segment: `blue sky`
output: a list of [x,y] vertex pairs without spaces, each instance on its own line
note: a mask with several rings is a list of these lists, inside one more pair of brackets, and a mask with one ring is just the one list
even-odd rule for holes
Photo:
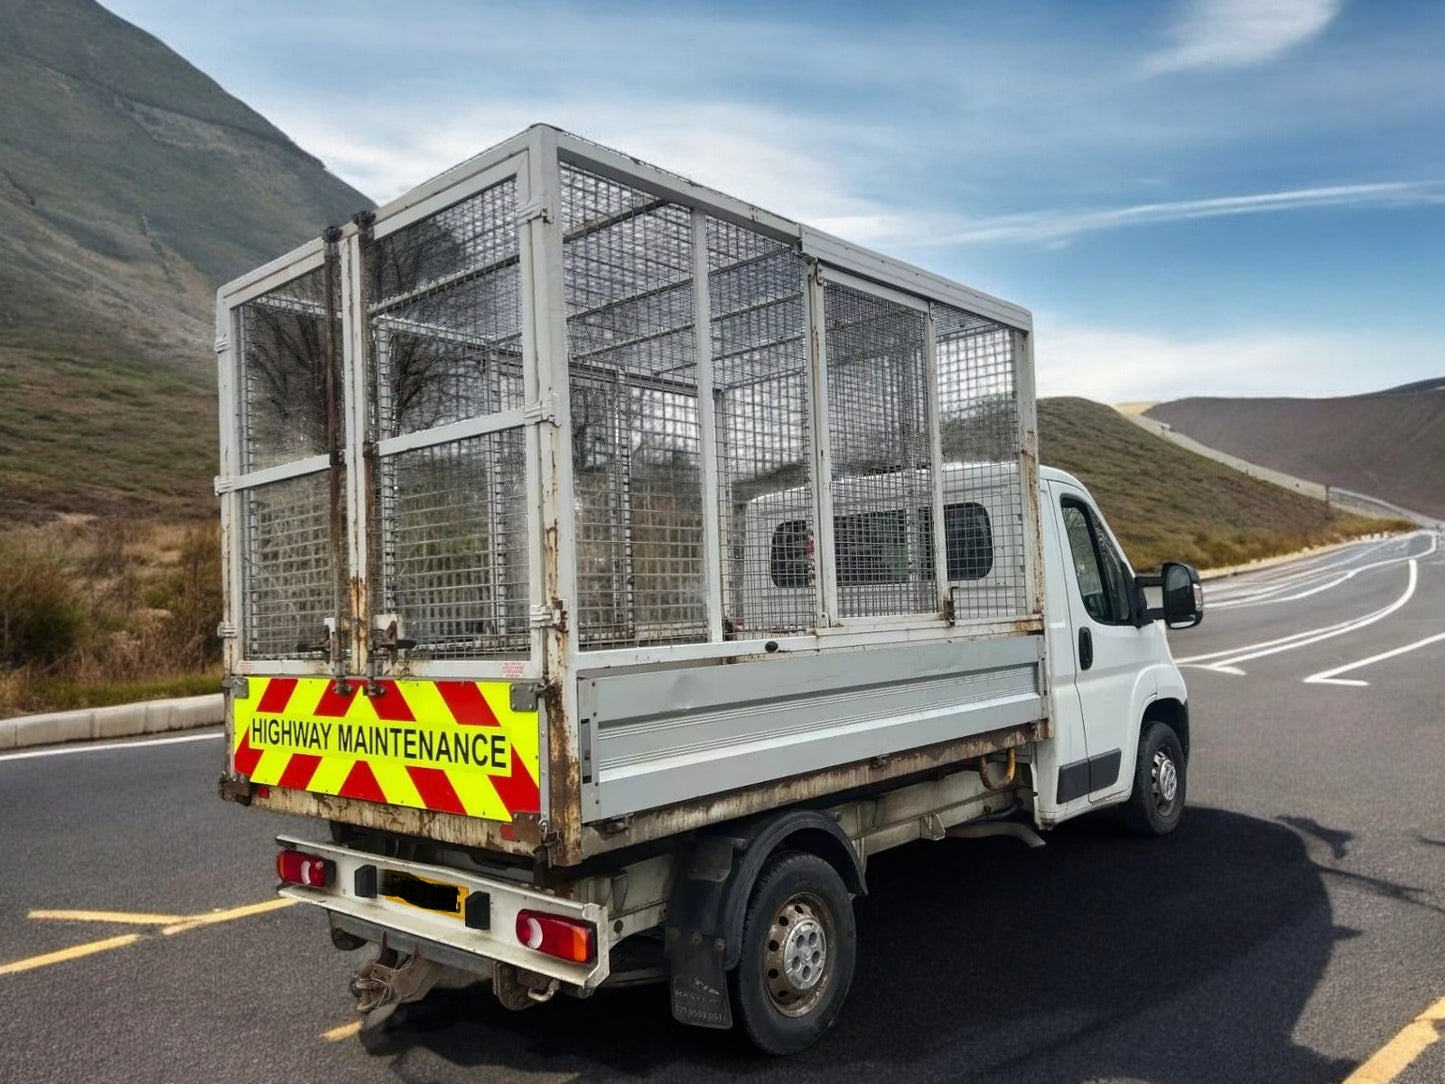
[[1159,0],[765,3],[512,2],[340,0],[102,0],[115,13],[156,35],[367,194],[382,202],[536,121],[547,121],[772,209],[1032,308],[1039,391],[1113,402],[1193,395],[1328,395],[1370,391],[1445,374],[1445,4],[1393,0]]

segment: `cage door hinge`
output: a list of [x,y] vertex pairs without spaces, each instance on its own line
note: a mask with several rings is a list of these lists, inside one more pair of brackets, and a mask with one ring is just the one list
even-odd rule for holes
[[553,395],[544,397],[536,401],[525,404],[523,409],[524,423],[533,424],[549,423],[555,425],[559,424],[559,417],[557,407],[557,397]]
[[540,218],[544,223],[550,223],[554,221],[554,217],[550,208],[546,203],[540,200],[536,200],[523,205],[518,210],[518,225],[523,225]]
[[226,352],[230,346],[230,339],[229,335],[223,333],[217,335],[215,339],[214,345],[215,353],[220,354]]

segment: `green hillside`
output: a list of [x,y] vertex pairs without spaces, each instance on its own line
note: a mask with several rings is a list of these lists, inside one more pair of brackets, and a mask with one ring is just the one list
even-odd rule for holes
[[1090,489],[1137,569],[1153,569],[1163,560],[1180,559],[1204,568],[1225,567],[1381,530],[1382,522],[1331,510],[1324,503],[1246,475],[1146,432],[1110,407],[1079,398],[1042,399],[1038,405],[1041,461],[1076,475]]
[[371,203],[270,124],[160,42],[88,0],[0,0],[0,302],[0,513],[8,523],[40,523],[58,513],[147,516],[211,515],[210,483],[215,459],[213,312],[215,287],[305,241]]

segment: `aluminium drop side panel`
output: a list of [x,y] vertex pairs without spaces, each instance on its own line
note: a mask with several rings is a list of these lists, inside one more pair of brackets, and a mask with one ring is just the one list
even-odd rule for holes
[[579,709],[590,722],[595,801],[585,819],[602,820],[992,733],[1045,722],[1047,711],[1041,689],[1043,637],[1026,634],[995,639],[782,657],[740,666],[704,666],[583,678]]

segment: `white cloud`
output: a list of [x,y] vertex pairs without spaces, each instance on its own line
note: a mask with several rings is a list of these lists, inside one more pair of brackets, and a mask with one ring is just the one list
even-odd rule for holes
[[1148,57],[1145,72],[1155,74],[1200,67],[1237,67],[1261,63],[1300,44],[1322,31],[1338,14],[1342,0],[1190,0],[1173,29],[1171,46]]
[[1190,200],[1161,202],[1085,210],[1050,210],[981,218],[929,214],[915,218],[877,214],[834,220],[833,228],[861,241],[885,242],[920,247],[1009,242],[1058,242],[1078,234],[1126,227],[1189,220],[1343,206],[1403,206],[1445,203],[1445,181],[1418,181],[1332,186]]
[[[846,169],[830,151],[841,137],[834,123],[792,115],[772,107],[739,103],[678,101],[668,104],[601,98],[550,107],[524,101],[491,101],[483,106],[441,114],[401,103],[370,109],[355,127],[335,121],[345,113],[328,100],[294,98],[267,111],[291,138],[322,159],[330,170],[383,203],[539,121],[548,122],[774,212],[813,222],[870,215],[873,205],[848,194]],[[788,133],[775,139],[757,133]]]
[[1197,395],[1254,396],[1330,396],[1366,393],[1440,375],[1442,362],[1438,342],[1360,331],[1334,333],[1267,331],[1194,339],[1115,329],[1070,327],[1040,316],[1035,340],[1036,380],[1039,396],[1080,396],[1101,402],[1158,401]]

